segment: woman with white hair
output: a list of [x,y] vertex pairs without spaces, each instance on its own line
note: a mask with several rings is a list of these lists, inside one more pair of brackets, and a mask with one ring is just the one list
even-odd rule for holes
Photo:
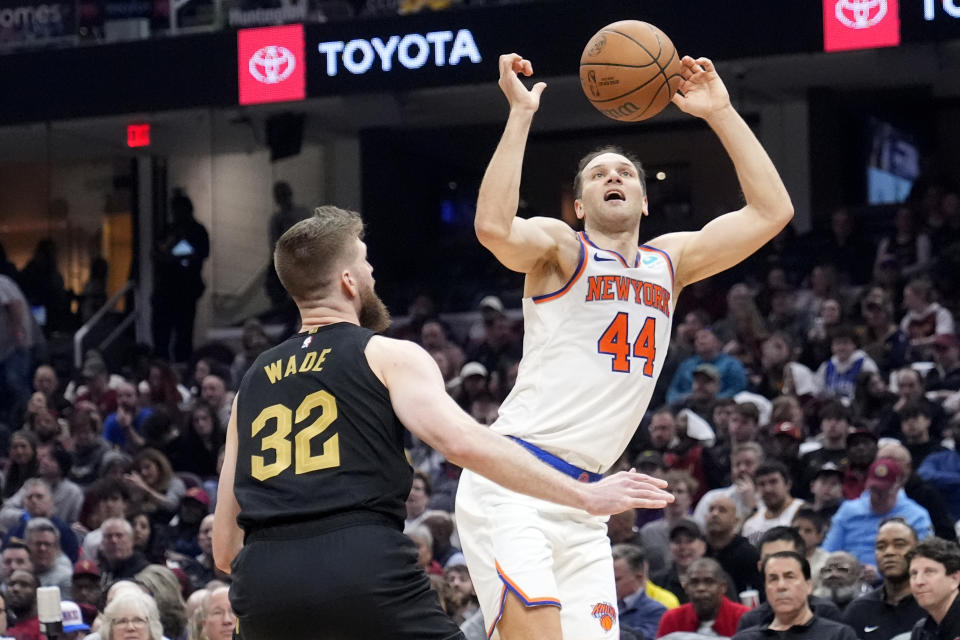
[[101,637],[105,640],[162,640],[163,632],[156,603],[150,596],[138,590],[130,589],[125,589],[118,593],[106,608],[103,615],[103,624],[99,631]]

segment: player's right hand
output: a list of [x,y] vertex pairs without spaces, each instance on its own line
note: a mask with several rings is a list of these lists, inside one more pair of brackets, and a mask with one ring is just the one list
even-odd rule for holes
[[586,485],[587,499],[585,510],[594,515],[612,515],[633,508],[659,509],[674,501],[673,495],[665,490],[668,484],[663,480],[639,473],[632,469],[628,471],[622,471],[607,477],[597,482]]
[[532,63],[528,60],[515,53],[510,53],[499,56],[499,68],[500,74],[499,85],[507,99],[511,109],[520,109],[535,112],[539,107],[540,97],[547,85],[543,82],[537,82],[529,91],[520,79],[518,73],[527,76],[531,76],[533,72]]

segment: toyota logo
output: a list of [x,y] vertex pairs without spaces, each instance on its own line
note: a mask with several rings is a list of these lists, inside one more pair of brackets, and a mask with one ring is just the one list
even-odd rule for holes
[[290,50],[282,46],[270,45],[259,49],[251,57],[248,64],[249,73],[258,81],[265,84],[276,84],[288,79],[296,67],[296,58]]
[[854,29],[864,29],[869,28],[881,22],[887,12],[887,0],[838,0],[835,7],[835,13],[837,20],[847,27]]

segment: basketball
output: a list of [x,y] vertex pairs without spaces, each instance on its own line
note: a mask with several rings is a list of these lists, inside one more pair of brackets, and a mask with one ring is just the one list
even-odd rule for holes
[[604,27],[591,38],[582,53],[579,70],[580,82],[584,93],[593,106],[606,116],[616,120],[636,122],[653,117],[667,106],[682,82],[680,57],[670,39],[654,25],[642,21],[629,20],[615,22]]

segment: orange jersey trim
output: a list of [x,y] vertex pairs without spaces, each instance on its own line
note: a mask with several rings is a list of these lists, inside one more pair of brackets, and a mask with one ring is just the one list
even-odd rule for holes
[[674,278],[675,280],[675,273],[671,258],[667,252],[661,249],[648,245],[640,245],[638,248],[642,251],[654,252],[663,255],[667,261],[670,273],[671,281],[671,289],[673,289],[675,285]]

